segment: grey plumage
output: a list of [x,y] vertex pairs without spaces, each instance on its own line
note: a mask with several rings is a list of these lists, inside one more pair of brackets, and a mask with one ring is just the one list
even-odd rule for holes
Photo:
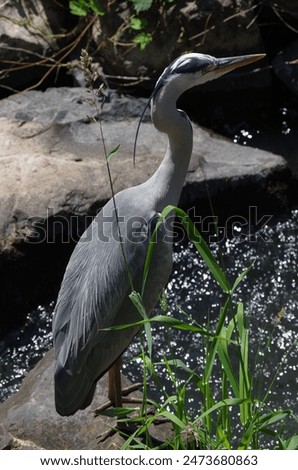
[[[169,204],[177,205],[186,175],[192,150],[192,127],[186,114],[176,109],[176,101],[185,90],[215,78],[235,68],[260,59],[263,55],[256,55],[222,59],[200,54],[186,54],[173,62],[163,73],[157,82],[151,101],[152,120],[157,129],[168,134],[169,142],[165,156],[160,166],[150,179],[141,185],[121,191],[115,197],[126,263],[120,245],[113,201],[107,203],[80,239],[69,261],[59,293],[53,321],[53,332],[55,352],[55,400],[57,412],[63,415],[70,415],[91,403],[97,380],[105,373],[128,346],[138,330],[135,326],[128,329],[102,331],[113,325],[136,322],[141,318],[128,296],[132,288],[127,268],[130,272],[134,289],[140,292],[147,247],[159,213]],[[147,314],[151,313],[170,275],[172,267],[172,227],[168,220],[159,229],[158,242],[154,251],[143,299]]]

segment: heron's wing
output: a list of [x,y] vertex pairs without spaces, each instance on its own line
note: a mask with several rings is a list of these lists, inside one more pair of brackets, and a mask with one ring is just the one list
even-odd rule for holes
[[[102,211],[89,227],[74,250],[66,270],[58,298],[53,324],[53,333],[56,352],[56,359],[61,367],[73,374],[79,372],[95,345],[100,343],[107,334],[104,329],[113,325],[117,313],[131,289],[128,268],[132,274],[133,279],[141,275],[148,244],[148,238],[151,231],[146,222],[143,227],[135,228],[133,241],[126,236],[121,247],[115,227],[110,230],[103,231],[104,219],[104,211]],[[126,263],[123,256],[122,248],[126,256]]]

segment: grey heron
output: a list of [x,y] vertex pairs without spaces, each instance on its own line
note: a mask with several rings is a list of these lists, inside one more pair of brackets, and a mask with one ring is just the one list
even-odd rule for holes
[[[168,146],[163,160],[153,175],[144,183],[121,191],[103,207],[76,245],[65,272],[58,297],[53,320],[53,333],[55,353],[55,402],[57,412],[62,415],[73,415],[77,410],[86,408],[92,401],[97,381],[110,369],[109,396],[111,402],[117,406],[121,405],[119,358],[127,348],[138,331],[137,326],[119,330],[107,328],[121,324],[133,324],[141,319],[129,296],[132,286],[140,292],[147,247],[159,213],[168,205],[177,206],[189,165],[193,142],[192,126],[185,112],[177,109],[176,103],[180,95],[188,89],[219,77],[237,68],[261,59],[265,54],[258,54],[218,59],[212,56],[196,53],[188,53],[174,60],[163,72],[157,82],[151,97],[151,116],[155,129],[168,135]],[[143,303],[149,316],[169,278],[172,267],[172,244],[166,220],[160,227],[143,296]]]

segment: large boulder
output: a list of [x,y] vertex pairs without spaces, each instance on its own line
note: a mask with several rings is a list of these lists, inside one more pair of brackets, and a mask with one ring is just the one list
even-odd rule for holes
[[[56,413],[54,402],[53,365],[54,353],[52,349],[25,378],[19,391],[0,405],[0,449],[50,449],[54,450],[61,449],[118,449],[124,440],[117,434],[103,442],[99,442],[99,436],[109,430],[116,423],[113,419],[100,416],[94,417],[93,410],[107,402],[108,385],[107,376],[103,377],[98,383],[93,403],[86,409],[78,412],[72,417],[61,417]],[[129,384],[128,380],[122,377],[124,387]],[[134,392],[133,397],[140,397],[139,392]]]

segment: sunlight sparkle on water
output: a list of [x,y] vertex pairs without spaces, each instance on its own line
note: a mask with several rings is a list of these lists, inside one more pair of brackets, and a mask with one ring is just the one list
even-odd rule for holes
[[[270,395],[270,400],[277,409],[280,404],[297,410],[297,350],[293,346],[293,342],[297,341],[298,323],[297,313],[298,309],[297,277],[298,269],[298,211],[294,211],[290,220],[277,223],[275,227],[266,227],[260,237],[253,243],[247,241],[241,242],[237,239],[227,239],[221,246],[227,272],[232,280],[255,259],[254,268],[237,290],[237,300],[243,301],[250,319],[252,352],[253,362],[256,356],[256,373],[259,378],[270,381],[278,363],[282,366],[278,374],[278,380]],[[224,297],[216,283],[211,277],[197,253],[191,245],[175,247],[173,274],[166,291],[168,307],[168,315],[175,316],[189,322],[193,320],[202,325],[209,324],[211,329],[217,322],[219,309]],[[1,399],[3,400],[18,389],[22,379],[27,372],[51,346],[51,326],[54,303],[48,306],[41,306],[28,314],[25,324],[17,331],[10,334],[0,343]],[[182,358],[186,366],[200,373],[204,363],[204,342],[200,335],[168,328],[163,325],[153,327],[153,359],[162,363],[158,370],[164,385],[164,390],[172,385],[166,376],[166,368],[163,364],[164,358]],[[140,341],[137,337],[126,353],[125,374],[134,381],[142,380],[141,359],[129,360],[140,353]],[[197,410],[197,396],[189,387],[188,396],[190,409]],[[149,392],[160,399],[166,394],[152,383]],[[276,327],[274,319],[283,308],[285,313]],[[269,348],[266,348],[269,336],[275,327],[275,331]],[[211,247],[215,254],[219,252],[219,247],[215,244]],[[266,235],[272,242],[265,243]],[[157,309],[155,314],[165,314]],[[182,371],[179,379],[183,380],[184,376]]]

